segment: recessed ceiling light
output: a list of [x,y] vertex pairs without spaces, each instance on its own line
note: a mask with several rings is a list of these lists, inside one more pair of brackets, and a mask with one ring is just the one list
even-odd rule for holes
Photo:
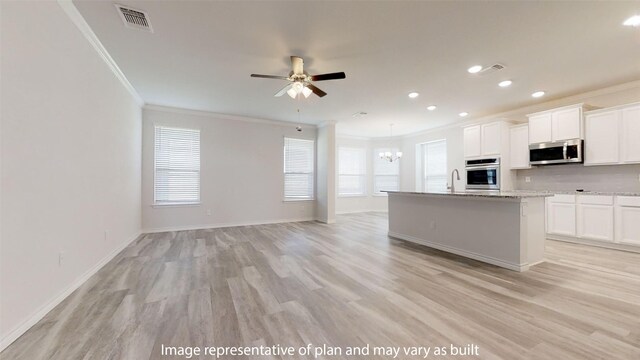
[[411,98],[417,98],[419,95],[420,94],[416,92],[412,92],[407,95]]
[[430,111],[432,111],[436,109],[436,106],[435,105],[431,105],[426,108]]
[[531,96],[535,98],[539,98],[545,95],[545,92],[543,91],[537,91],[533,93],[532,94]]
[[467,70],[467,71],[472,74],[477,73],[482,70],[482,66],[480,65],[475,65],[471,67]]
[[469,115],[467,112],[462,112],[458,114],[460,115],[459,116],[461,117],[465,117]]
[[509,86],[513,83],[512,82],[511,80],[505,80],[503,81],[502,81],[498,84],[499,86],[504,88]]
[[640,15],[635,15],[631,17],[624,21],[623,25],[627,26],[631,26],[636,27],[640,26]]

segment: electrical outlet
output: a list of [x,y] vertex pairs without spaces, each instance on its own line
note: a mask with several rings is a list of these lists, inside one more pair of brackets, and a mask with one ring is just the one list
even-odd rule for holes
[[640,183],[640,173],[638,176],[638,180]]
[[58,255],[58,262],[59,266],[62,266],[64,259],[65,253],[64,251],[60,251]]
[[207,216],[211,216],[212,214],[212,213],[211,209],[208,209],[206,213],[207,213]]
[[430,229],[432,229],[432,230],[436,228],[436,223],[435,221],[431,221],[430,224]]
[[531,177],[530,176],[526,176],[525,178],[525,182],[528,183],[532,182],[531,181]]
[[105,230],[104,233],[104,240],[105,242],[108,241],[108,230]]

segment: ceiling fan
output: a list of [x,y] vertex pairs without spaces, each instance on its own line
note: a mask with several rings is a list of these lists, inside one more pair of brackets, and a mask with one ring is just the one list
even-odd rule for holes
[[281,76],[254,74],[251,74],[251,77],[285,80],[289,82],[286,86],[276,93],[274,96],[279,97],[286,93],[294,99],[301,93],[306,99],[313,93],[320,97],[323,97],[328,94],[312,84],[312,82],[319,81],[342,79],[346,78],[345,72],[340,72],[315,75],[310,75],[303,70],[304,63],[303,58],[296,56],[290,56],[292,69],[288,76]]

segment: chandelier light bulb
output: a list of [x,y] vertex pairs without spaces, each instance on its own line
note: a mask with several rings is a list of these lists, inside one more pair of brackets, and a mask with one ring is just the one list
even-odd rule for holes
[[305,87],[302,88],[302,93],[305,98],[307,98],[311,95],[312,91],[312,90],[305,86]]

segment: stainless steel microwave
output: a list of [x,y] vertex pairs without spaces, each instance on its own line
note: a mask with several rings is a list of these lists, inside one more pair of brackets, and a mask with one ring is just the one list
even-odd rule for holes
[[465,162],[466,180],[466,189],[477,190],[500,190],[500,158],[485,158],[487,159],[468,160]]
[[583,163],[583,140],[579,139],[573,139],[571,140],[567,140],[555,142],[533,144],[529,146],[529,160],[531,165],[547,165],[569,163]]

